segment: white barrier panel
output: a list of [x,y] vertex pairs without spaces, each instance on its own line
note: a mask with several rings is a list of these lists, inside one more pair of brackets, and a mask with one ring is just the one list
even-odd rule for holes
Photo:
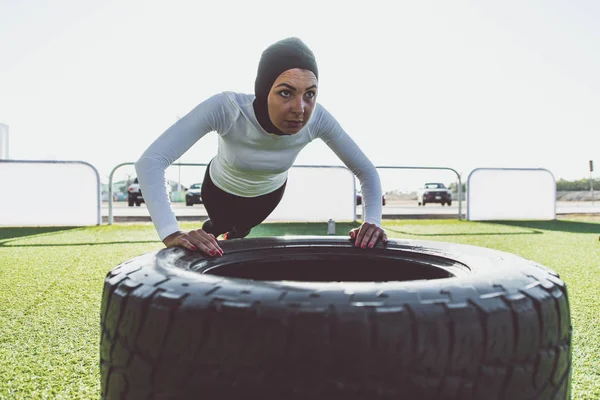
[[482,168],[473,170],[469,176],[467,184],[467,220],[551,220],[556,218],[556,183],[554,177],[550,171],[543,169],[518,169]]
[[285,193],[280,204],[267,219],[267,221],[306,222],[322,222],[327,221],[331,218],[335,221],[345,221],[350,222],[355,220],[356,207],[355,209],[354,176],[348,169],[340,167],[333,168],[305,167],[296,166],[289,170]]
[[85,226],[101,224],[100,209],[99,177],[95,168],[89,164],[81,162],[39,161],[9,161],[0,161],[0,226]]

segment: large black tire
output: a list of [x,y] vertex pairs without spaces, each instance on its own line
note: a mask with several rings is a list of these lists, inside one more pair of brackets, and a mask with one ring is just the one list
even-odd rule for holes
[[164,398],[251,399],[566,399],[570,398],[571,360],[571,327],[566,285],[557,274],[538,264],[515,255],[479,247],[429,241],[391,240],[388,245],[364,250],[356,248],[344,237],[296,237],[243,239],[220,242],[225,254],[220,258],[206,257],[180,248],[166,249],[137,257],[111,270],[106,277],[102,299],[100,359],[102,398],[110,399]]
[[129,207],[133,207],[135,202],[135,198],[133,196],[129,195],[128,196],[128,205]]

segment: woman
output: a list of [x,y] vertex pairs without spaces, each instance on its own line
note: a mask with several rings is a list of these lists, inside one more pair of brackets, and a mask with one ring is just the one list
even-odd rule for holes
[[[288,171],[302,148],[316,138],[322,139],[360,180],[366,210],[363,225],[348,232],[357,247],[373,247],[379,239],[386,242],[387,238],[381,226],[381,188],[379,176],[374,166],[332,116],[316,102],[318,91],[318,69],[313,53],[299,38],[288,38],[269,46],[262,54],[255,83],[255,95],[227,92],[218,94],[201,103],[162,134],[143,154],[135,165],[141,189],[154,224],[161,239],[167,247],[180,246],[212,256],[221,256],[223,252],[216,238],[223,233],[225,239],[246,237],[253,227],[263,222],[279,203],[284,193]],[[212,130],[219,134],[218,151],[207,167],[201,194],[209,218],[200,229],[184,232],[180,230],[170,203],[166,187],[165,170],[198,140]]]

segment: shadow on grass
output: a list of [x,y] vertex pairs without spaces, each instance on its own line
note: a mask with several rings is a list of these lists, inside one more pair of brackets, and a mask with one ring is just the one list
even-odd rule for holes
[[[6,241],[4,239],[13,239],[25,237],[30,236],[43,235],[62,232],[67,230],[80,229],[80,227],[10,227],[8,228],[0,228],[0,241]],[[2,242],[0,242],[1,246]]]
[[600,234],[600,223],[571,221],[565,220],[551,220],[549,221],[488,221],[488,223],[507,226],[520,227],[546,231],[555,231],[573,233],[584,233],[591,234],[589,233]]
[[393,232],[398,233],[403,235],[418,236],[434,236],[438,237],[451,236],[502,236],[519,235],[544,234],[541,231],[533,230],[526,232],[486,232],[468,233],[464,232],[442,233],[418,233],[402,231],[397,229],[386,227],[386,232]]
[[143,244],[154,243],[159,244],[163,244],[158,240],[143,240],[139,241],[124,241],[102,242],[91,243],[87,242],[83,243],[63,243],[41,244],[22,244],[14,245],[6,244],[10,241],[0,242],[0,248],[22,248],[33,247],[31,248],[40,247],[59,247],[82,246],[90,246],[113,245],[120,245]]
[[[261,225],[252,230],[253,236],[274,236],[297,235],[317,235],[320,233],[315,233],[315,229],[322,231],[322,235],[326,235],[327,227],[327,223],[270,223]],[[511,232],[456,232],[434,233],[418,233],[405,231],[385,226],[384,229],[388,234],[391,232],[407,236],[441,237],[448,236],[498,236],[543,234],[541,230],[536,230],[534,226],[528,227],[533,229],[527,231]],[[360,223],[336,223],[336,235],[344,235],[352,229],[360,226]]]
[[[268,223],[264,223],[252,229],[251,237],[296,235],[300,236],[307,235],[320,235],[327,236],[328,224],[320,222],[312,223],[300,223],[294,222],[290,223],[270,222]],[[361,223],[347,222],[336,222],[336,235],[346,235],[351,229],[359,227]]]
[[9,247],[13,248],[40,247],[58,247],[81,246],[96,246],[100,245],[131,244],[162,243],[158,240],[121,241],[100,242],[90,243],[91,242],[77,243],[56,243],[20,244],[11,245],[10,242],[26,237],[39,236],[47,237],[52,235],[74,230],[85,229],[77,226],[78,227],[20,227],[0,228],[0,248],[4,247],[5,248]]

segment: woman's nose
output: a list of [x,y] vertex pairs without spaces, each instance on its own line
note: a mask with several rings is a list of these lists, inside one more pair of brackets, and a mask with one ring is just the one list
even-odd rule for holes
[[292,105],[292,112],[297,113],[302,113],[304,112],[305,104],[303,99],[301,98],[303,97],[299,97],[295,99]]

